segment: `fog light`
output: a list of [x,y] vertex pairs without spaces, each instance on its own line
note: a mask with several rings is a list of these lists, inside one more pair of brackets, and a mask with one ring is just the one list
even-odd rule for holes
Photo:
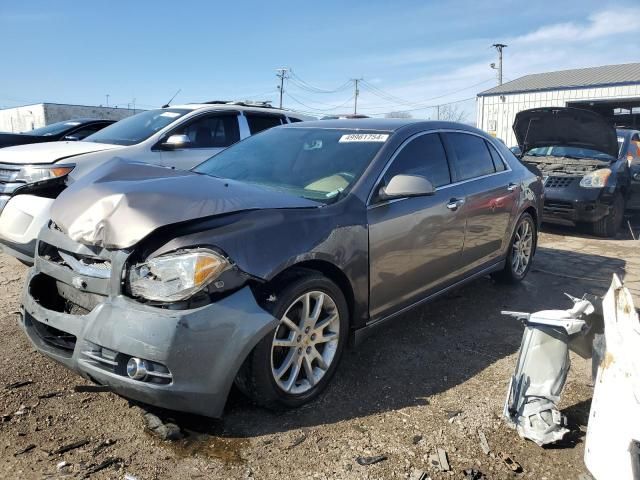
[[126,370],[129,377],[135,380],[140,380],[144,379],[147,375],[148,371],[147,364],[144,360],[134,357],[131,357],[127,363]]

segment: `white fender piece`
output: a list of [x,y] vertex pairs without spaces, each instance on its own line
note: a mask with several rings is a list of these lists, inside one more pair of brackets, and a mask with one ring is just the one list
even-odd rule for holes
[[630,480],[640,479],[640,322],[629,290],[625,288],[618,277],[614,274],[612,283],[603,301],[605,348],[604,356],[598,368],[591,408],[586,439],[584,461],[591,474],[598,480]]

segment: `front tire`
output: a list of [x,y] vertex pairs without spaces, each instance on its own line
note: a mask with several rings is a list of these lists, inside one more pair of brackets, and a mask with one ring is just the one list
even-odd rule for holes
[[592,224],[592,230],[594,235],[605,238],[610,238],[615,236],[620,228],[624,217],[625,202],[622,194],[618,193],[615,198],[612,211],[609,214],[598,221]]
[[349,311],[344,295],[336,284],[319,273],[305,272],[304,276],[296,278],[276,293],[276,301],[271,310],[275,318],[280,320],[279,325],[259,342],[245,361],[236,380],[236,384],[254,403],[272,409],[293,408],[303,405],[316,397],[325,389],[336,370],[347,340],[348,333]]
[[536,225],[532,217],[529,213],[523,213],[517,223],[511,242],[503,270],[494,274],[493,277],[498,281],[505,283],[517,283],[521,281],[525,278],[531,267],[532,261],[536,246],[537,238],[537,230]]

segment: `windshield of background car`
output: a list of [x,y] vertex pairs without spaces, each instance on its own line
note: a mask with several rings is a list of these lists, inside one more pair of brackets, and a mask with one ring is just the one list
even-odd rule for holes
[[119,121],[87,137],[82,141],[128,146],[142,142],[157,132],[180,118],[191,111],[187,109],[161,109],[147,111],[137,114]]
[[341,129],[306,128],[274,128],[247,139],[214,156],[193,169],[197,173],[259,185],[293,194],[302,197],[327,203],[333,201],[357,180],[390,136],[388,132]]
[[551,146],[549,147],[538,147],[527,151],[526,156],[546,156],[563,157],[575,159],[594,159],[607,161],[616,160],[612,157],[605,153],[594,150],[583,148],[559,146]]
[[51,124],[44,127],[39,128],[29,131],[20,132],[27,135],[44,136],[48,136],[57,135],[62,133],[72,127],[77,126],[82,123],[78,121],[64,121]]

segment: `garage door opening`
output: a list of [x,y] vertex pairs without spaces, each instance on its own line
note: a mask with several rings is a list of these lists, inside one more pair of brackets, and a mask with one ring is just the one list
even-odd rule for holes
[[619,128],[640,129],[640,98],[633,98],[629,99],[605,100],[592,100],[573,102],[567,102],[567,106],[595,111],[611,121],[614,126]]

